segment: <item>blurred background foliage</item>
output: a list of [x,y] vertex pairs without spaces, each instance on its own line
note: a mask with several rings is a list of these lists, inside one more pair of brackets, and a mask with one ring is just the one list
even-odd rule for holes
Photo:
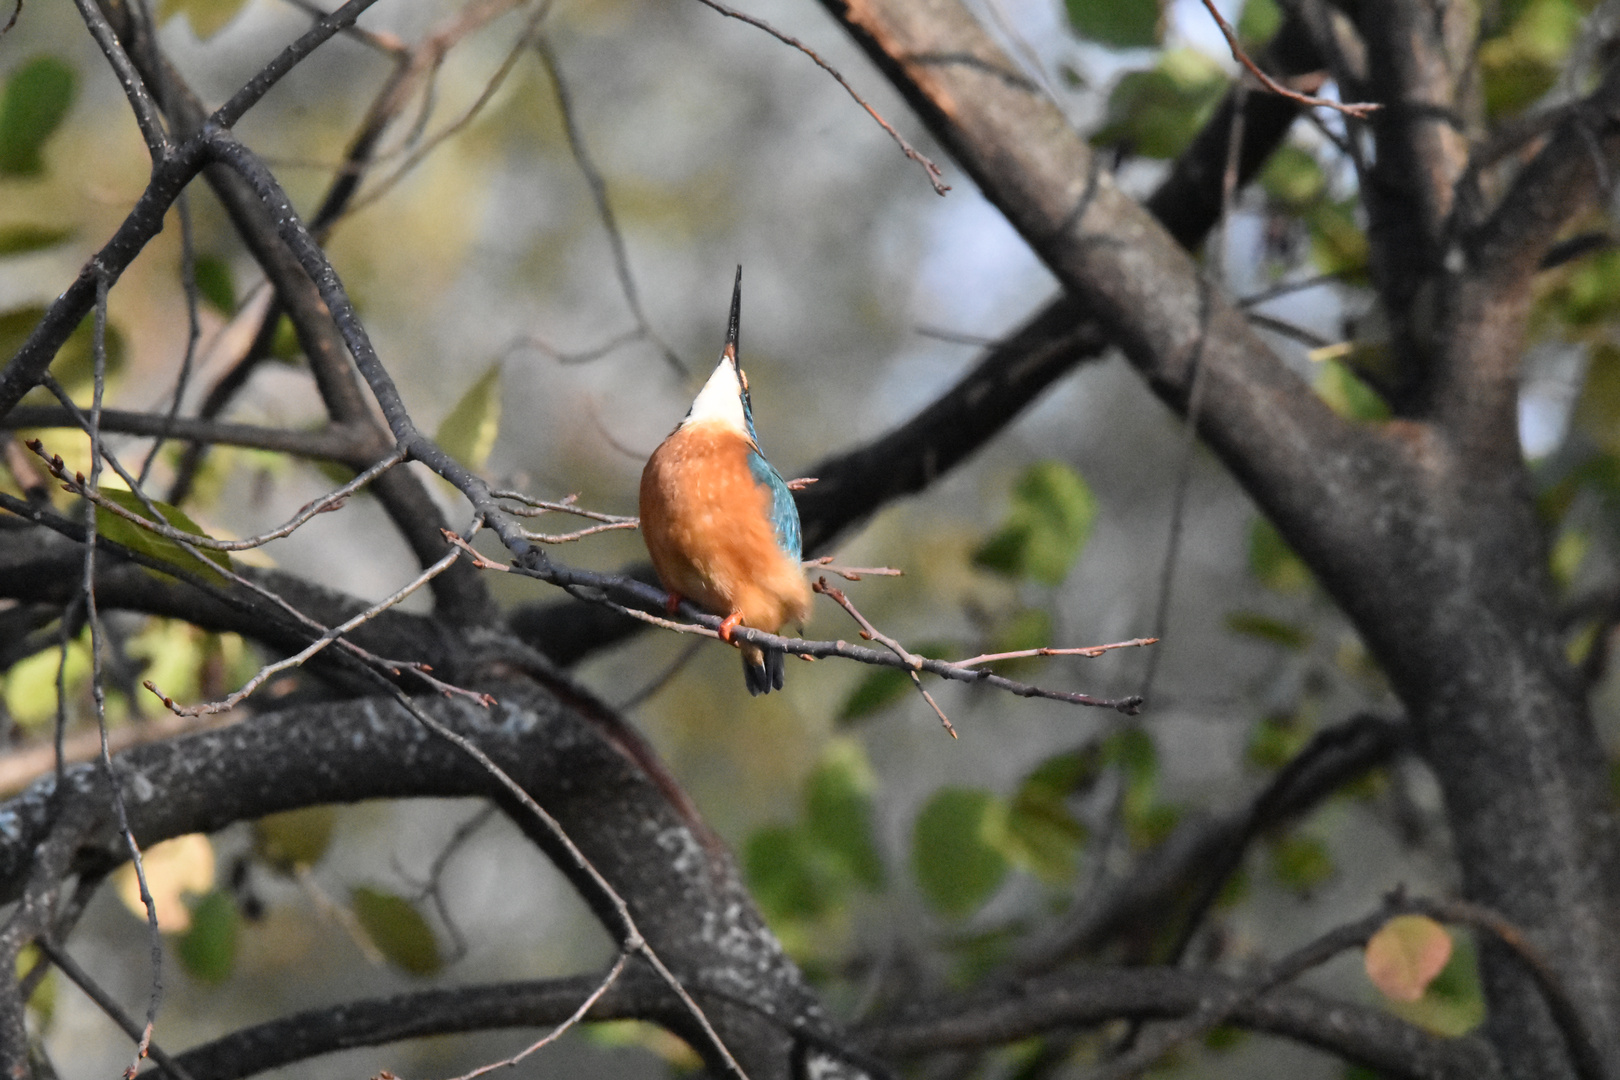
[[[837,1008],[850,1017],[921,988],[958,985],[1008,957],[1017,939],[1087,896],[1189,816],[1233,810],[1327,723],[1396,704],[1359,643],[1300,562],[1209,457],[1194,449],[1178,560],[1164,573],[1183,431],[1117,358],[1070,376],[969,464],[845,538],[839,561],[905,569],[845,587],[873,622],[928,656],[1106,642],[1151,633],[1166,582],[1175,586],[1159,651],[1002,662],[1017,678],[1100,694],[1149,693],[1139,720],[950,684],[932,688],[962,737],[953,742],[899,672],[793,663],[784,693],[748,700],[729,650],[650,633],[584,664],[578,677],[631,714],[739,857],[772,926]],[[527,51],[493,84],[528,15],[517,8],[455,45],[328,247],[417,420],[459,458],[504,486],[632,514],[641,462],[677,419],[719,348],[732,265],[746,267],[743,343],[764,448],[787,477],[904,421],[1053,292],[1051,278],[814,6],[762,0],[747,9],[806,41],[945,168],[953,190],[942,200],[869,118],[805,57],[698,4],[559,0],[543,24],[582,141],[603,179],[647,324],[685,371],[651,338],[620,341],[636,325],[547,70]],[[604,959],[612,946],[563,882],[509,824],[467,803],[412,803],[304,810],[147,853],[176,976],[157,1032],[170,1049],[301,1006],[421,983],[568,973]],[[29,4],[0,46],[0,355],[8,355],[133,203],[148,159],[116,84],[69,4]],[[1376,391],[1381,348],[1354,172],[1322,131],[1301,122],[1230,219],[1218,269],[1335,409],[1363,420],[1388,415]],[[1142,194],[1206,119],[1236,69],[1207,15],[1189,0],[982,0],[974,7]],[[1535,460],[1557,578],[1572,599],[1614,588],[1620,481],[1620,254],[1606,249],[1545,273],[1521,405],[1523,449]],[[1250,853],[1196,947],[1232,959],[1278,951],[1371,904],[1395,883],[1444,892],[1455,884],[1431,778],[1407,761],[1371,776]],[[196,389],[229,365],[263,284],[215,200],[199,185],[187,202],[195,241],[188,272],[177,214],[111,294],[109,403],[144,410],[165,405],[188,340],[187,277],[199,295]],[[374,43],[347,36],[318,51],[240,126],[309,213],[392,62]],[[1588,76],[1581,0],[1509,0],[1485,5],[1479,54],[1486,114],[1497,123],[1581,91]],[[109,715],[115,729],[161,722],[143,678],[185,701],[221,696],[266,660],[239,639],[168,620],[113,616]],[[203,97],[217,103],[308,21],[281,0],[161,0],[162,44]],[[414,574],[407,550],[364,496],[256,556],[330,586],[378,599]],[[271,527],[333,483],[329,469],[263,452],[216,449],[184,510],[217,537]],[[88,663],[84,637],[12,663],[2,685],[12,748],[48,741],[62,687],[72,735],[88,730]],[[684,1046],[646,1025],[613,1025],[573,1038],[526,1066],[533,1075],[657,1075],[693,1064]],[[53,975],[34,998],[35,1020],[65,1076],[102,1074],[127,1060],[123,1036]],[[81,962],[127,1003],[145,993],[143,917],[126,886],[123,905],[105,895],[74,942]],[[516,1048],[519,1035],[489,1035],[341,1055],[291,1070],[300,1076],[446,1073]],[[1222,1032],[1173,1059],[1175,1075],[1341,1076],[1323,1057]],[[320,408],[289,332],[231,409],[231,419],[313,426]],[[1388,1006],[1438,1031],[1465,1031],[1481,1018],[1471,947],[1465,939],[1420,1000]],[[373,36],[410,44],[455,14],[449,0],[387,0],[361,21]],[[1604,612],[1571,604],[1569,654],[1602,679]],[[572,563],[616,569],[641,555],[636,536],[611,532],[567,549]],[[91,371],[88,322],[54,365],[55,376],[86,401]],[[1253,46],[1279,25],[1272,0],[1221,6]],[[1048,1075],[1033,1045],[988,1057],[983,1076]],[[1368,1001],[1377,993],[1348,958],[1311,977]],[[491,577],[506,605],[552,600],[532,581]],[[56,429],[34,433],[74,465],[88,460],[83,440]],[[843,613],[821,604],[807,634],[850,636]],[[1620,707],[1610,679],[1595,699],[1606,732]],[[158,454],[155,476],[171,476],[178,450]],[[145,444],[113,440],[134,461]]]

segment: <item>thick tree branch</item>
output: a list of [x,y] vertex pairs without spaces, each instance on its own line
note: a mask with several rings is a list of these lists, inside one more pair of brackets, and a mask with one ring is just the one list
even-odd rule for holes
[[[106,409],[101,412],[100,426],[103,433],[163,437],[203,444],[221,444],[269,450],[311,459],[334,461],[360,470],[377,460],[375,430],[334,425],[312,432],[181,417],[170,419],[160,414]],[[79,428],[78,421],[63,407],[18,406],[0,424],[7,430],[43,428]]]
[[[837,1033],[752,906],[726,854],[693,829],[689,808],[677,808],[603,732],[614,723],[607,711],[577,690],[564,687],[562,697],[520,680],[483,683],[501,702],[488,711],[460,700],[419,699],[417,705],[476,745],[554,815],[598,869],[627,900],[645,937],[687,986],[725,998],[704,1004],[710,1018],[753,1078],[785,1077],[793,1038],[786,1029],[800,1025],[831,1041]],[[389,702],[367,699],[271,714],[228,728],[131,750],[119,756],[119,773],[127,786],[132,830],[142,845],[294,807],[377,798],[479,795],[510,803],[484,772]],[[35,846],[51,832],[54,781],[47,780],[0,807],[0,818],[16,827],[0,836],[0,898],[15,899],[36,865]],[[66,804],[96,815],[74,838],[74,866],[100,865],[123,856],[99,770],[84,766],[67,771]],[[554,843],[519,812],[512,817],[548,853]],[[498,650],[489,661],[497,669],[509,666]],[[162,791],[164,798],[140,800],[139,791]]]
[[1388,761],[1411,741],[1407,723],[1363,714],[1321,731],[1241,810],[1218,817],[1196,817],[1179,826],[1162,844],[1142,857],[1130,873],[1094,898],[1086,897],[1050,929],[1022,947],[1013,969],[1021,976],[1043,973],[1091,953],[1105,942],[1126,935],[1138,939],[1162,938],[1165,928],[1181,922],[1180,943],[1170,951],[1173,963],[1207,907],[1258,836],[1314,809],[1347,784]]
[[[1054,1030],[1095,1026],[1117,1018],[1162,1019],[1188,1016],[1211,1001],[1242,993],[1242,981],[1219,973],[1161,968],[1101,968],[1056,975],[914,1006],[901,1018],[883,1020],[856,1031],[861,1044],[884,1056],[913,1057],[954,1049],[975,1049],[1006,1044]],[[1379,1011],[1331,999],[1302,988],[1284,987],[1268,991],[1237,1007],[1228,1020],[1238,1026],[1281,1036],[1313,1046],[1388,1076],[1421,1080],[1485,1080],[1500,1075],[1488,1047],[1474,1039],[1445,1040]]]
[[[188,138],[184,146],[206,145],[216,160],[204,174],[242,239],[276,289],[278,299],[290,318],[330,416],[336,423],[374,431],[375,444],[368,456],[373,460],[391,451],[393,439],[380,430],[360,385],[312,268],[301,265],[277,230],[285,215],[297,220],[290,206],[272,207],[233,169],[216,163],[222,146],[239,146],[224,130],[206,125],[209,118],[180,75],[154,50],[134,50],[135,61],[147,82],[160,88],[160,97],[177,132]],[[395,470],[376,484],[375,492],[422,567],[437,561],[446,551],[441,531],[447,524],[420,479],[407,470]],[[486,624],[494,619],[494,607],[479,577],[460,563],[432,583],[435,602],[444,618],[459,624]],[[356,17],[368,4],[353,0],[336,14],[321,21],[255,77],[237,96],[263,94],[291,65]],[[138,36],[140,12],[133,6],[121,12],[131,20],[120,28],[121,35]],[[235,99],[218,113],[234,116]]]
[[[1108,182],[1054,107],[994,74],[1014,69],[955,0],[824,0],[1073,295],[1085,298],[1161,398],[1184,409],[1195,370],[1207,380],[1198,429],[1352,618],[1405,701],[1443,790],[1469,897],[1496,908],[1524,929],[1560,970],[1608,1061],[1620,1061],[1620,986],[1611,976],[1620,961],[1620,848],[1599,762],[1604,758],[1578,687],[1552,633],[1545,559],[1529,487],[1510,437],[1489,448],[1451,444],[1436,430],[1400,422],[1373,427],[1341,421],[1258,341],[1159,231]],[[1494,1043],[1515,1072],[1555,1075],[1568,1068],[1563,1042],[1532,980],[1489,942],[1482,952]],[[1498,348],[1517,348],[1522,325],[1509,317],[1487,323]]]

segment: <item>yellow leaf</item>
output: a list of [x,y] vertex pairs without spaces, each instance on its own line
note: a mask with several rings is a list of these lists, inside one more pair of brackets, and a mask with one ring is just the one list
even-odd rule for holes
[[1450,935],[1440,924],[1424,915],[1401,915],[1391,919],[1369,939],[1365,952],[1365,965],[1369,979],[1386,996],[1397,1001],[1410,1002],[1419,1000],[1450,959],[1453,947]]
[[501,369],[498,362],[492,364],[469,388],[444,419],[435,435],[435,440],[443,450],[471,470],[476,471],[482,468],[496,440],[501,416],[500,381]]
[[[143,852],[142,862],[148,886],[155,905],[159,929],[165,933],[182,933],[191,927],[191,913],[182,898],[183,894],[205,894],[212,888],[215,880],[215,854],[207,835],[197,833],[182,836],[155,845]],[[144,920],[146,913],[133,863],[127,863],[114,874],[114,883],[119,897],[132,913]]]

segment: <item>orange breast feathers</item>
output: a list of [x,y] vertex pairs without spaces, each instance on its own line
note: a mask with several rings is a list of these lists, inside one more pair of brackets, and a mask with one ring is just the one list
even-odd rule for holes
[[771,495],[749,472],[747,438],[721,424],[695,423],[678,429],[655,451],[644,469],[640,489],[641,531],[663,587],[715,615],[740,614],[742,624],[773,634],[789,621],[803,622],[811,608],[811,594],[801,565],[780,549],[770,517]]

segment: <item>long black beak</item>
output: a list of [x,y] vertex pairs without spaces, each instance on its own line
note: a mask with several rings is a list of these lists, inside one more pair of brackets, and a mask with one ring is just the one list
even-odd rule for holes
[[742,267],[738,265],[736,273],[725,347],[723,355],[736,364],[738,359],[740,320],[741,286]]

